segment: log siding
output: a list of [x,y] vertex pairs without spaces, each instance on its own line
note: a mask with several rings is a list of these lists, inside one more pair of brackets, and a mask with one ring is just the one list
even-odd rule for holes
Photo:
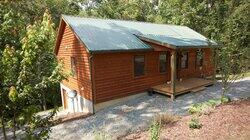
[[[127,96],[141,92],[146,90],[155,85],[161,84],[165,82],[170,80],[170,70],[168,66],[167,73],[160,73],[158,68],[159,62],[159,54],[162,52],[150,52],[138,53],[134,52],[132,53],[112,53],[96,54],[94,59],[95,75],[96,101],[96,103],[100,103],[106,101]],[[136,77],[134,75],[134,66],[133,62],[134,60],[134,56],[138,55],[145,55],[145,75],[140,76]],[[169,59],[168,57],[168,61],[170,61]]]
[[[160,45],[157,48],[158,51],[148,52],[133,52],[125,53],[127,52],[119,53],[109,53],[95,54],[94,65],[95,77],[94,81],[96,90],[95,93],[96,103],[99,103],[123,97],[135,94],[141,92],[145,91],[151,87],[160,84],[164,83],[171,80],[170,57],[170,51],[167,51],[167,72],[163,73],[160,73],[159,68],[159,55],[165,52],[159,51]],[[181,78],[185,79],[193,77],[201,77],[202,75],[207,76],[211,76],[213,72],[213,69],[211,61],[211,49],[204,49],[204,58],[203,63],[202,70],[198,69],[195,65],[196,59],[196,53],[197,49],[189,49],[188,60],[188,69],[177,69],[177,79]],[[134,57],[140,55],[145,55],[145,75],[134,77]]]
[[62,80],[62,84],[73,90],[76,90],[78,94],[79,94],[86,99],[90,100],[91,102],[92,98],[92,91],[91,80],[90,71],[89,54],[86,49],[86,48],[77,38],[73,32],[69,27],[70,26],[64,26],[64,30],[63,32],[61,41],[57,56],[59,60],[63,61],[63,71],[68,74],[71,72],[71,57],[74,57],[76,61],[76,75],[74,76],[70,75],[67,80]]

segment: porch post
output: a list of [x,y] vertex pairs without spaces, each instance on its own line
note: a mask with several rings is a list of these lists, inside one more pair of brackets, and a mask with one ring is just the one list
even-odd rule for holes
[[176,89],[176,50],[172,50],[174,51],[171,51],[171,84],[173,92],[172,96],[171,94],[171,99],[173,100],[175,95]]
[[214,47],[212,50],[213,53],[212,54],[213,59],[212,57],[213,61],[213,84],[217,83],[216,82],[216,75],[217,63],[217,59],[216,54],[217,56],[216,51],[216,50]]

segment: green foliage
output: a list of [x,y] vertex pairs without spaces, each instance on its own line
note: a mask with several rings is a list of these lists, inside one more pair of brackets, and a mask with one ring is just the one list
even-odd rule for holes
[[[0,117],[1,125],[5,126],[8,122],[12,128],[15,140],[15,132],[21,125],[25,130],[25,135],[26,139],[46,139],[50,130],[49,126],[51,123],[48,118],[39,118],[39,116],[35,115],[41,108],[38,103],[46,105],[46,100],[50,100],[52,107],[59,103],[52,102],[57,97],[45,97],[43,93],[57,92],[58,83],[63,77],[61,67],[63,66],[57,62],[53,51],[55,39],[54,22],[57,26],[59,23],[59,18],[61,13],[68,14],[77,14],[79,7],[72,1],[70,2],[66,0],[36,0],[32,1],[24,0],[6,0],[4,1],[0,1],[0,67]],[[43,14],[47,8],[51,11],[52,17],[47,12],[44,16]],[[5,132],[5,128],[3,126],[1,131]]]
[[201,125],[199,121],[197,118],[193,118],[193,116],[189,122],[188,121],[189,128],[194,129],[200,129],[202,127],[202,123]]
[[13,46],[20,47],[21,45],[20,40],[22,35],[24,34],[25,30],[25,25],[24,18],[20,13],[16,13],[12,10],[9,10],[8,12],[4,14],[2,18],[2,22],[0,22],[0,47],[4,47],[7,44],[11,45],[9,46]]
[[225,103],[231,102],[231,101],[230,97],[226,96],[221,96],[221,99],[220,100],[222,104]]
[[[24,113],[22,114],[24,119],[25,124],[29,124],[24,127],[24,130],[26,133],[25,139],[31,140],[38,139],[48,139],[49,137],[49,133],[51,132],[51,128],[54,124],[53,119],[54,116],[58,110],[58,108],[53,109],[47,116],[42,116],[36,115],[36,113],[39,109],[38,110],[37,106],[31,106],[27,109],[26,109]],[[28,123],[27,121],[28,119]],[[25,113],[27,114],[24,114]]]
[[[70,1],[66,0],[31,0],[33,1],[27,0],[5,0],[0,2],[0,12],[2,16],[12,9],[14,9],[16,10],[12,12],[19,13],[24,17],[26,21],[23,22],[30,23],[30,24],[38,20],[41,20],[43,16],[43,14],[46,9],[52,12],[51,13],[51,14],[53,22],[57,25],[59,24],[60,15],[63,14],[71,14],[73,15],[78,14],[80,8],[75,1],[77,0],[73,0]],[[1,23],[1,19],[0,21]]]
[[3,82],[4,85],[9,87],[13,85],[17,82],[18,73],[20,68],[20,58],[19,51],[16,51],[16,49],[7,45],[4,51],[3,50],[2,59],[2,66],[3,70],[2,74],[4,75]]
[[46,105],[45,95],[49,90],[60,82],[65,77],[61,69],[62,65],[58,63],[53,52],[53,48],[55,40],[55,33],[51,19],[51,17],[46,11],[42,21],[38,21],[28,27],[26,33],[21,42],[23,47],[19,50],[13,47],[6,46],[1,56],[0,62],[2,65],[3,70],[0,71],[1,75],[0,79],[1,87],[0,98],[1,96],[1,116],[3,116],[0,121],[8,122],[13,131],[14,139],[16,138],[15,132],[20,126],[25,130],[24,139],[47,139],[49,135],[51,124],[52,126],[52,117],[56,114],[56,109],[49,116],[42,117],[35,114],[40,110],[39,101],[41,105]]
[[22,40],[22,50],[21,55],[23,58],[21,62],[21,69],[17,84],[20,87],[31,87],[32,93],[40,99],[40,102],[43,106],[45,110],[46,108],[45,94],[48,88],[48,87],[52,87],[56,85],[60,81],[64,78],[61,69],[62,66],[58,64],[55,56],[53,52],[53,48],[55,40],[55,32],[53,28],[53,23],[51,22],[51,18],[47,12],[45,12],[42,22],[37,22],[32,26],[27,27],[27,34]]
[[18,98],[18,93],[15,87],[13,86],[11,87],[10,88],[9,95],[9,99],[13,102],[15,102]]
[[[105,1],[98,1],[94,4],[92,6],[88,6],[84,11],[81,12],[80,11],[81,15],[87,16],[91,16],[103,18],[118,19],[134,20],[141,21],[151,21],[154,16],[153,15],[155,11],[154,8],[154,3],[151,3],[150,0],[137,0],[133,1],[115,0],[109,0]],[[85,3],[83,4],[89,5],[89,3]]]
[[205,112],[205,111],[211,107],[215,107],[217,105],[221,104],[221,101],[219,100],[209,100],[209,101],[201,103],[194,104],[189,107],[188,112],[191,114],[201,114]]
[[160,135],[161,125],[159,122],[155,121],[151,124],[151,125],[149,129],[150,133],[150,140],[159,140],[160,139]]

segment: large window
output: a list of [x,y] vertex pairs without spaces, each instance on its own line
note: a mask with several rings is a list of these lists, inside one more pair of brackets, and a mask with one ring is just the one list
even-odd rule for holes
[[143,55],[137,55],[139,56],[135,56],[134,59],[134,76],[141,76],[145,74],[145,56]]
[[76,61],[75,57],[71,57],[71,71],[74,78],[76,75]]
[[181,57],[181,68],[183,69],[188,68],[188,52],[182,52]]
[[196,50],[196,67],[201,67],[203,64],[203,51],[202,50],[198,50],[197,52]]
[[167,71],[167,55],[165,54],[160,54],[159,57],[159,69],[160,73],[163,73]]

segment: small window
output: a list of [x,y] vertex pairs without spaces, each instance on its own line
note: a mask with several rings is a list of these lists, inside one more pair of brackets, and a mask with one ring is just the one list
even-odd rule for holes
[[201,67],[203,64],[203,51],[202,50],[198,50],[196,53],[196,65],[197,67]]
[[165,54],[160,54],[159,57],[159,69],[160,73],[163,73],[167,71],[167,55]]
[[141,56],[135,56],[134,59],[134,76],[141,76],[145,74],[145,56],[143,55],[139,55]]
[[183,52],[181,56],[181,68],[183,69],[188,68],[188,52]]
[[75,57],[71,57],[71,71],[73,76],[75,77],[76,75],[76,61]]

